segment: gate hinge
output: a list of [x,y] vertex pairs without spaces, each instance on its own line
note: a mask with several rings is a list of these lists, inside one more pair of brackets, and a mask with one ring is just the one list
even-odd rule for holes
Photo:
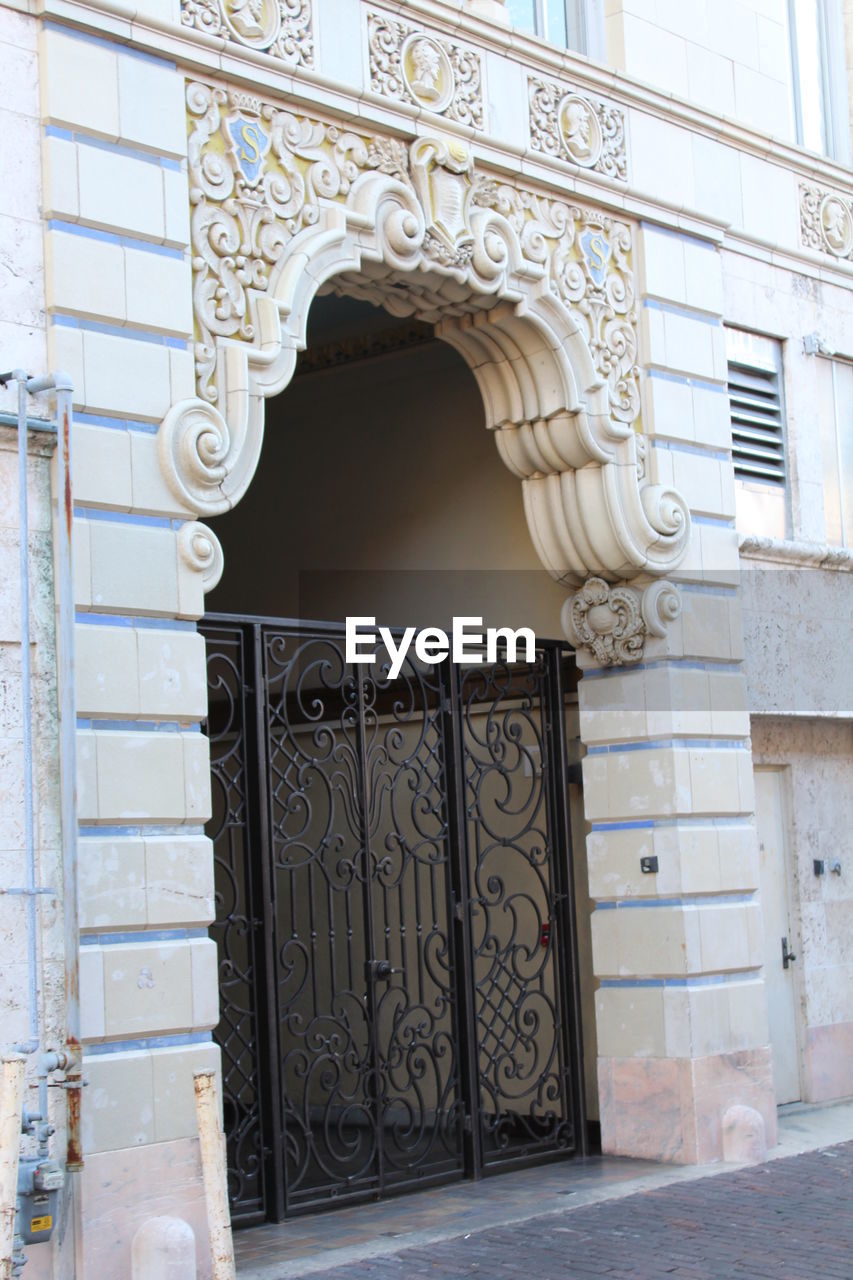
[[469,1135],[473,1134],[473,1120],[471,1114],[465,1113],[462,1126],[464,1134]]

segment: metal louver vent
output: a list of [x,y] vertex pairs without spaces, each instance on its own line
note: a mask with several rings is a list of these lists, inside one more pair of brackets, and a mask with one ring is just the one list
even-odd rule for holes
[[752,363],[730,357],[728,363],[728,389],[733,445],[733,459],[735,475],[743,479],[757,480],[784,487],[786,477],[783,417],[779,372],[770,362]]

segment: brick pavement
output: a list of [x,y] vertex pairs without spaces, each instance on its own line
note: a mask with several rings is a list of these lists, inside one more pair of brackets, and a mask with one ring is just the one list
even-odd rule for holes
[[853,1280],[853,1141],[841,1145],[753,1167],[528,1220],[519,1224],[473,1232],[469,1235],[311,1273],[311,1280],[457,1280],[475,1277],[487,1280],[748,1280]]

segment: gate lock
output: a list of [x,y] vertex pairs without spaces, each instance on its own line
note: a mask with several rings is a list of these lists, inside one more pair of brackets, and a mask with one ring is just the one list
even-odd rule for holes
[[368,979],[388,980],[392,975],[402,972],[399,968],[392,967],[388,960],[370,960],[366,962]]
[[551,925],[549,920],[542,923],[540,931],[540,948],[547,949],[550,943],[551,933]]
[[58,1195],[64,1183],[64,1172],[56,1161],[30,1157],[21,1159],[19,1163],[18,1184],[19,1211],[18,1228],[25,1244],[32,1244],[49,1241],[56,1219],[56,1208]]

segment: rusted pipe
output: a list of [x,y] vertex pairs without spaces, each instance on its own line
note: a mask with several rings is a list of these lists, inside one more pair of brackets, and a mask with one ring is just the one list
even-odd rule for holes
[[[30,379],[21,369],[0,375],[0,385],[12,380],[18,382],[19,478],[21,493],[22,687],[24,714],[24,774],[27,821],[34,829],[32,810],[32,757],[30,676],[26,484],[28,423],[25,397],[53,390],[56,395],[58,450],[58,503],[56,575],[58,590],[58,684],[59,688],[61,817],[65,975],[65,1045],[63,1051],[43,1057],[39,1069],[41,1119],[47,1133],[46,1074],[57,1069],[65,1071],[67,1145],[66,1166],[71,1172],[83,1168],[80,1122],[82,1079],[82,1050],[80,1036],[78,879],[76,777],[76,703],[74,679],[74,596],[73,592],[71,451],[72,437],[72,383],[69,375],[59,372]],[[35,907],[37,896],[47,891],[35,886],[34,838],[31,830],[26,840],[27,863],[26,888],[6,891],[26,897],[30,930],[30,1043],[20,1047],[30,1054],[40,1043],[37,990]],[[79,1193],[71,1180],[66,1180],[66,1213],[73,1235],[73,1274],[82,1278],[83,1272]]]
[[3,1057],[0,1075],[0,1280],[8,1280],[12,1273],[12,1260],[15,1226],[18,1170],[25,1071],[25,1058],[18,1056]]
[[66,373],[56,373],[52,378],[30,381],[29,390],[55,389],[57,401],[57,485],[59,502],[57,548],[58,603],[58,673],[60,728],[60,760],[65,976],[65,1049],[68,1060],[65,1073],[67,1136],[66,1168],[71,1172],[83,1168],[81,1132],[82,1053],[80,1021],[76,734],[76,702],[74,664],[74,617],[72,532],[73,516],[72,476],[72,382]]
[[220,1124],[214,1070],[203,1070],[194,1073],[194,1083],[200,1147],[212,1265],[212,1280],[235,1280],[235,1267],[228,1201],[224,1135]]

